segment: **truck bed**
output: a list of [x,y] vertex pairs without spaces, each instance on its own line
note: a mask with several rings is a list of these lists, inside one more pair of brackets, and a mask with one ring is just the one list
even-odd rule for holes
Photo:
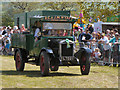
[[13,34],[11,40],[11,47],[14,48],[20,48],[25,49],[29,51],[33,49],[34,41],[34,36],[31,34]]

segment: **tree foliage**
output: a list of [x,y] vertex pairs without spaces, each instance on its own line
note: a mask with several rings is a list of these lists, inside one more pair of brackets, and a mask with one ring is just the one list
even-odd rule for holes
[[41,10],[60,10],[64,11],[65,10],[69,10],[71,11],[71,15],[77,17],[79,17],[80,11],[83,10],[85,20],[87,21],[85,22],[89,22],[89,20],[90,16],[93,20],[93,23],[98,17],[99,16],[102,21],[107,21],[107,17],[109,16],[113,16],[118,15],[118,2],[10,2],[6,8],[3,4],[4,7],[2,8],[4,8],[3,13],[3,25],[13,24],[14,18],[13,19],[14,15],[14,14],[18,13],[34,11]]

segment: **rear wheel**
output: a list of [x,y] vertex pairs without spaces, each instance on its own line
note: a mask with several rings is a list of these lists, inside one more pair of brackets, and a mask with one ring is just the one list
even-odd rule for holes
[[22,54],[20,50],[17,50],[15,56],[15,60],[16,70],[19,71],[23,71],[24,70],[25,62],[23,59],[23,58]]
[[49,67],[50,65],[49,58],[48,54],[44,51],[42,51],[40,55],[40,70],[42,75],[44,76],[49,74]]
[[84,54],[86,53],[84,51],[82,55],[81,54],[80,67],[82,75],[88,75],[90,70],[90,57]]

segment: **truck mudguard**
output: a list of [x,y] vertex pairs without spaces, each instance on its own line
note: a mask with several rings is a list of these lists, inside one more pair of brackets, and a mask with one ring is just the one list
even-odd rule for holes
[[40,50],[42,51],[46,51],[48,53],[53,54],[53,50],[49,48],[45,48],[45,47]]
[[86,47],[83,47],[79,49],[78,52],[77,52],[73,55],[80,60],[81,58],[81,56],[84,52],[88,58],[90,56],[92,52],[91,49],[90,49]]

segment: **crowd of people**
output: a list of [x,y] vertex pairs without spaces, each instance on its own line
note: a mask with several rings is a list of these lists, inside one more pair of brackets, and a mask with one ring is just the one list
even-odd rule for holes
[[87,27],[86,28],[83,32],[83,29],[82,28],[78,28],[78,31],[80,31],[80,35],[79,33],[77,40],[78,39],[80,47],[84,46],[83,45],[83,43],[89,47],[92,51],[91,58],[92,56],[93,61],[98,63],[100,63],[98,62],[102,60],[103,61],[103,65],[109,65],[111,66],[113,62],[113,65],[115,68],[118,62],[118,67],[120,67],[120,34],[119,34],[117,29],[115,28],[112,30],[108,30],[110,29],[104,30],[107,32],[104,32],[104,31],[100,33],[101,32],[94,32],[93,27],[91,25]]
[[13,28],[9,26],[8,27],[4,26],[0,28],[0,40],[1,42],[0,47],[0,51],[3,53],[1,54],[8,55],[12,55],[11,42],[11,35],[14,33],[21,33],[25,31],[26,30],[24,26],[24,24],[22,24],[22,28],[17,28],[19,27],[15,26]]
[[[119,34],[117,29],[115,28],[112,30],[108,30],[110,29],[104,30],[107,32],[94,32],[94,30],[92,26],[93,25],[88,25],[85,29],[84,31],[83,28],[79,27],[80,28],[74,28],[77,29],[80,33],[78,35],[74,32],[75,36],[74,34],[75,38],[77,35],[77,39],[81,48],[83,46],[85,45],[91,49],[92,51],[92,52],[91,56],[93,61],[98,63],[98,62],[102,60],[105,66],[106,65],[112,65],[113,62],[113,65],[115,68],[118,62],[118,67],[120,67],[120,34]],[[13,54],[11,52],[11,35],[14,33],[21,33],[27,30],[25,28],[23,23],[21,28],[19,28],[16,26],[13,27],[13,28],[9,26],[7,27],[3,26],[5,27],[0,28],[0,34],[2,45],[0,46],[0,50],[6,54],[9,55]]]

